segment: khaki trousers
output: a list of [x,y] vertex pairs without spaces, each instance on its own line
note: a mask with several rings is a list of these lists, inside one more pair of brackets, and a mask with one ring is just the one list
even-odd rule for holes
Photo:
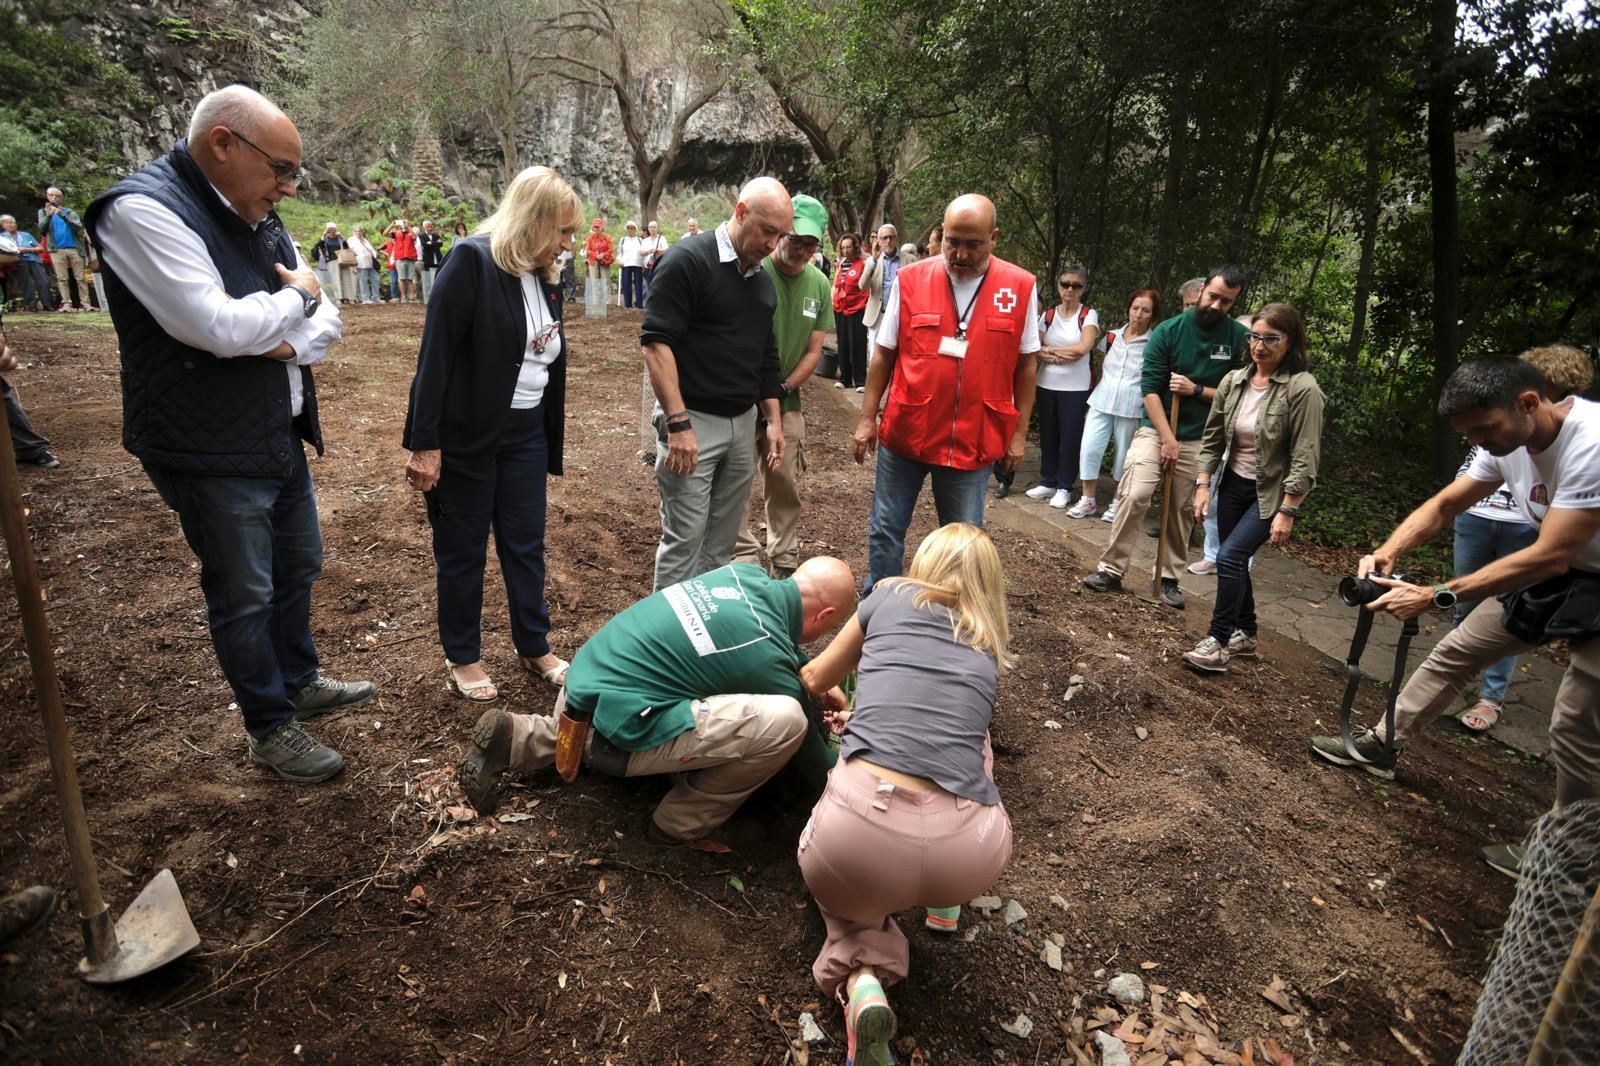
[[[1154,430],[1141,426],[1136,432],[1127,454],[1116,498],[1120,500],[1110,539],[1097,567],[1121,578],[1127,575],[1135,544],[1144,536],[1143,525],[1155,491],[1161,480],[1160,437]],[[1161,577],[1176,581],[1187,559],[1189,537],[1193,524],[1193,497],[1197,481],[1200,441],[1179,441],[1179,457],[1173,471],[1172,513],[1164,515],[1163,532],[1166,556]]]
[[[1405,684],[1396,702],[1395,741],[1400,746],[1454,705],[1459,694],[1487,666],[1508,655],[1520,654],[1532,647],[1508,633],[1500,623],[1503,606],[1495,598],[1485,600],[1439,642]],[[1570,663],[1557,692],[1549,727],[1552,760],[1556,769],[1555,807],[1586,799],[1600,798],[1600,636],[1575,642],[1570,651]],[[1375,730],[1381,738],[1386,734],[1381,720]]]
[[[803,449],[805,430],[803,411],[782,413],[781,424],[785,442],[784,459],[778,470],[771,470],[765,463],[765,435],[758,431],[756,438],[756,455],[764,484],[765,512],[767,527],[767,551],[774,567],[796,568],[799,563],[799,543],[798,528],[801,506],[797,482],[806,469]],[[747,515],[735,548],[734,561],[759,565],[759,544],[752,532]]]
[[[694,700],[695,727],[656,748],[631,754],[627,763],[626,777],[671,773],[681,775],[652,815],[655,825],[665,833],[683,840],[699,839],[728,821],[745,799],[786,765],[801,745],[809,725],[800,703],[789,696],[730,694]],[[558,717],[566,706],[564,688],[550,716],[512,714],[510,769],[526,772],[554,764]]]
[[69,275],[75,275],[78,283],[80,306],[87,308],[90,303],[88,284],[85,279],[83,257],[77,248],[53,249],[51,253],[53,271],[57,281],[60,297],[60,306],[68,306],[71,302],[71,292],[69,282]]

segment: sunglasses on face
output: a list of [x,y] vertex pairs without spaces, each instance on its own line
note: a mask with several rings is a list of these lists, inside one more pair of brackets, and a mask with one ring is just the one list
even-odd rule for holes
[[1085,288],[1085,284],[1082,282],[1067,280],[1062,280],[1057,283],[1059,288],[1073,290],[1081,290]]
[[1287,339],[1282,335],[1273,333],[1263,334],[1257,333],[1252,331],[1247,333],[1247,341],[1251,344],[1262,344],[1268,346],[1272,346]]

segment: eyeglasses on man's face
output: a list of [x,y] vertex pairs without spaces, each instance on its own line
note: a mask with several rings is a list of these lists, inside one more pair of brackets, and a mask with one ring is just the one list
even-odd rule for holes
[[786,239],[791,248],[813,254],[820,246],[820,241],[816,238],[804,236],[794,233],[786,234]]
[[304,178],[304,170],[300,164],[287,162],[274,157],[235,130],[228,128],[230,134],[253,149],[267,160],[277,182],[286,185],[299,183]]

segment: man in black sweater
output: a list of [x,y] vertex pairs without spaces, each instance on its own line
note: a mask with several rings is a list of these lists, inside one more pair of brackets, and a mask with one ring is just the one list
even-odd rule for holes
[[655,470],[660,491],[661,537],[656,556],[654,591],[731,562],[755,470],[756,405],[767,424],[765,460],[773,470],[781,465],[784,449],[779,404],[782,395],[779,357],[772,329],[777,293],[760,263],[793,228],[793,206],[786,188],[773,178],[756,178],[742,189],[732,217],[714,231],[682,239],[662,256],[655,269],[642,323],[641,344],[657,404],[653,416],[658,442]]

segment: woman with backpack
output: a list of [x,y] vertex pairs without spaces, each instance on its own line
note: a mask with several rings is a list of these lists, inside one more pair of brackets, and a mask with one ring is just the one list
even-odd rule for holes
[[1058,276],[1059,306],[1045,312],[1040,321],[1041,341],[1035,407],[1038,416],[1041,457],[1040,482],[1025,493],[1031,499],[1048,499],[1051,507],[1062,510],[1070,506],[1072,485],[1077,479],[1078,459],[1091,385],[1091,356],[1101,331],[1097,313],[1081,302],[1088,281],[1085,267],[1076,264],[1065,267]]
[[[1108,442],[1115,442],[1111,478],[1120,483],[1124,460],[1142,413],[1141,379],[1145,344],[1161,310],[1160,293],[1153,289],[1139,289],[1129,297],[1126,325],[1120,330],[1107,332],[1108,347],[1100,380],[1090,395],[1078,466],[1083,491],[1078,502],[1068,513],[1069,518],[1089,518],[1095,514],[1097,485]],[[1116,500],[1106,510],[1103,521],[1114,521]]]

